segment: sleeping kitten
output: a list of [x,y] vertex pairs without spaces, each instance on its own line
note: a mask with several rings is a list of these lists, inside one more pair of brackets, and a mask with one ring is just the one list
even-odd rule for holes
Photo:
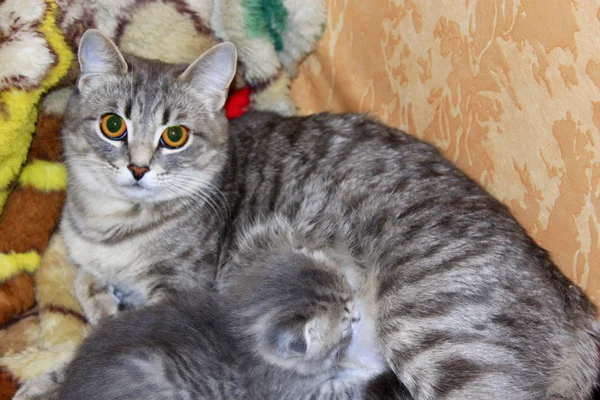
[[188,295],[181,293],[177,301],[168,301],[143,308],[124,311],[116,318],[111,318],[96,326],[80,347],[74,359],[68,366],[61,380],[62,384],[55,396],[47,399],[65,400],[98,399],[115,400],[138,399],[143,400],[166,399],[241,399],[248,398],[239,377],[237,342],[231,337],[220,302],[208,291],[199,291]]
[[352,291],[340,270],[333,261],[321,256],[314,257],[301,250],[288,250],[258,247],[253,251],[254,257],[243,264],[235,277],[231,276],[228,288],[222,295],[231,317],[234,336],[240,345],[251,352],[241,367],[245,372],[242,376],[245,387],[250,388],[251,399],[345,399],[359,398],[367,382],[340,378],[338,362],[351,340],[353,330],[360,317],[352,299]]
[[[236,254],[220,272],[217,289],[228,306],[234,322],[232,327],[245,348],[251,348],[256,356],[268,361],[270,366],[245,375],[247,387],[259,382],[253,392],[256,398],[338,398],[359,398],[368,380],[386,368],[366,374],[357,374],[350,368],[338,368],[348,357],[347,346],[355,341],[353,335],[362,317],[354,299],[354,292],[362,277],[347,276],[350,270],[361,272],[350,259],[310,244],[283,216],[275,215],[267,218],[261,218],[243,229],[244,234],[238,238]],[[318,391],[314,390],[315,384],[303,383],[308,377],[314,382],[319,379]],[[276,343],[264,342],[272,337],[280,338]],[[287,391],[292,382],[299,382],[292,391]],[[304,341],[297,335],[304,331]]]
[[[241,229],[242,234],[237,239],[236,250],[231,259],[220,269],[216,287],[218,292],[238,305],[233,307],[233,312],[239,320],[255,321],[257,327],[262,326],[261,315],[268,315],[271,310],[288,309],[290,313],[322,307],[322,303],[331,301],[334,285],[322,287],[315,281],[325,278],[314,273],[294,278],[298,271],[289,269],[282,261],[289,257],[304,258],[315,266],[335,276],[343,276],[343,281],[338,283],[337,292],[348,297],[350,289],[353,301],[346,308],[351,310],[354,323],[352,339],[336,361],[338,365],[338,371],[332,385],[342,388],[349,382],[356,382],[353,386],[362,388],[364,383],[389,369],[383,360],[375,338],[376,301],[373,297],[373,277],[369,275],[367,268],[346,255],[349,251],[335,252],[330,248],[309,242],[305,233],[311,227],[302,223],[293,225],[284,215],[274,214],[268,217],[259,218],[252,224]],[[262,292],[253,288],[261,285],[279,295],[272,300],[261,298]],[[291,286],[280,282],[292,282],[300,278],[304,283]],[[256,306],[250,308],[242,306],[248,301]],[[249,272],[247,265],[260,265]],[[312,365],[308,368],[313,371],[319,367]],[[255,342],[253,348],[260,348],[259,342]],[[293,369],[297,369],[299,365],[294,361]],[[247,332],[257,332],[252,329]]]
[[158,304],[130,312],[101,324],[85,342],[66,371],[66,378],[57,398],[62,399],[266,399],[358,399],[365,389],[366,381],[336,379],[338,374],[337,361],[350,341],[353,328],[359,318],[352,300],[352,292],[339,268],[324,257],[312,258],[300,250],[247,249],[246,255],[255,254],[240,270],[225,294],[218,296],[206,291],[195,291],[167,304]]
[[[79,57],[83,72],[64,119],[65,156],[70,175],[63,227],[72,260],[100,282],[79,292],[90,319],[119,310],[113,295],[101,290],[113,288],[123,304],[135,306],[167,298],[174,293],[198,287],[227,287],[228,263],[236,257],[238,238],[253,221],[275,214],[284,216],[306,241],[347,256],[366,269],[365,302],[373,313],[373,326],[363,331],[372,350],[416,399],[588,399],[600,371],[598,348],[600,330],[594,306],[580,289],[565,277],[501,204],[424,142],[363,116],[322,114],[304,117],[284,117],[268,113],[250,113],[228,124],[221,109],[235,68],[236,54],[232,45],[222,43],[187,68],[123,57],[111,42],[95,30],[83,35]],[[85,298],[99,295],[100,302]]]

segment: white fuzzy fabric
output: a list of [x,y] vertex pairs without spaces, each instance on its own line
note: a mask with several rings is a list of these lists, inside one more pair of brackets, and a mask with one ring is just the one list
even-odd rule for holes
[[21,89],[31,89],[38,85],[55,61],[55,56],[49,48],[45,39],[36,32],[36,24],[40,23],[46,8],[46,3],[42,0],[8,0],[0,4],[0,91],[13,87]]

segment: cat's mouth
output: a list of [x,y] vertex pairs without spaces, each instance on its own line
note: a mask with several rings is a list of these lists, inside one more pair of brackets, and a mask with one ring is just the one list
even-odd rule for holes
[[136,199],[144,198],[147,199],[155,192],[154,188],[150,187],[142,182],[141,181],[137,181],[132,183],[124,185],[120,185],[120,189],[123,194],[128,197]]
[[127,185],[122,185],[121,187],[126,190],[129,191],[146,191],[150,189],[145,185],[138,181]]

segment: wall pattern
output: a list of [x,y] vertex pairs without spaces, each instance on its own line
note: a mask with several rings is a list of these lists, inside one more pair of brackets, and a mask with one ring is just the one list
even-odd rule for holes
[[449,158],[511,208],[518,219],[537,241],[550,252],[560,268],[600,304],[600,9],[594,0],[473,0],[454,1],[398,0],[329,0],[327,29],[316,53],[305,61],[292,89],[293,96],[303,113],[323,111],[348,111],[369,112],[386,122],[434,144]]

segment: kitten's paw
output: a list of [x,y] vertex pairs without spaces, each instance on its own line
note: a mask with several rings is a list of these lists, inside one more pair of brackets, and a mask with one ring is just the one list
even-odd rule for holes
[[352,301],[352,306],[350,314],[351,320],[351,326],[353,330],[359,322],[361,318],[361,315],[359,307],[353,302]]
[[36,377],[30,379],[23,384],[16,393],[12,400],[58,400],[58,391],[61,382],[60,373],[55,370],[46,372]]
[[352,335],[354,330],[356,326],[359,322],[361,318],[360,310],[354,301],[349,301],[346,305],[345,312],[346,312],[343,318],[344,329],[343,330],[343,337],[348,337]]

